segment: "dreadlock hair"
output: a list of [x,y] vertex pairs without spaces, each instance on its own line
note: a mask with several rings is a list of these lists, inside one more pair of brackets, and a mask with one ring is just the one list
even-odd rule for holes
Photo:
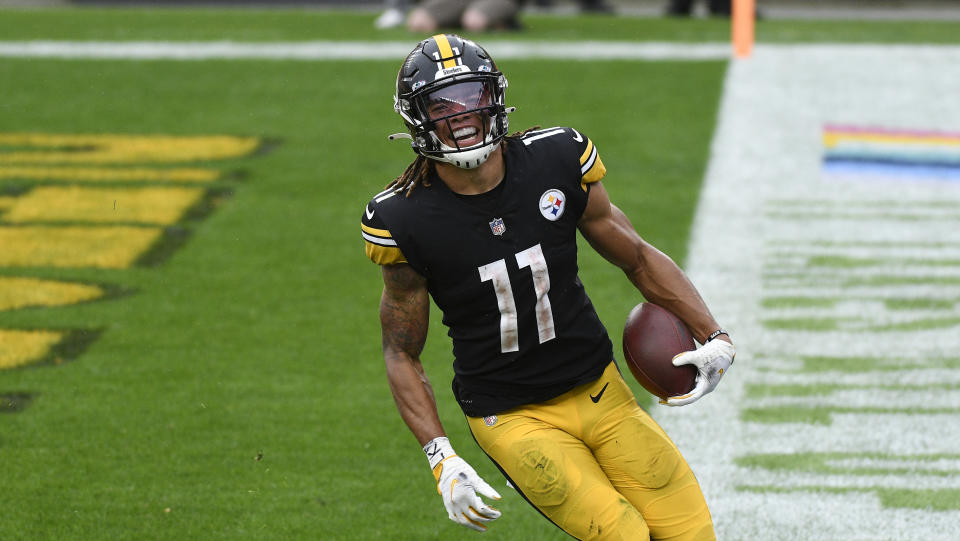
[[405,196],[408,197],[414,188],[418,185],[430,186],[429,175],[435,167],[431,160],[417,153],[415,160],[409,164],[403,173],[386,186],[387,189],[391,189],[396,192],[405,191]]
[[[414,161],[409,164],[403,173],[387,185],[385,189],[391,189],[396,192],[405,191],[405,197],[409,197],[412,191],[416,186],[421,185],[428,187],[430,186],[429,176],[435,169],[435,165],[432,160],[418,154]],[[521,131],[516,132],[505,137],[501,140],[500,147],[504,149],[509,140],[517,141],[529,132],[540,129],[539,124]]]

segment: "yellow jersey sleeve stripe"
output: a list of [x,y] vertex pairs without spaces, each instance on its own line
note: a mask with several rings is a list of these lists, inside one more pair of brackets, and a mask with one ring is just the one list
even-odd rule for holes
[[579,159],[581,166],[585,165],[590,158],[594,151],[595,151],[593,142],[588,137],[587,142],[587,146],[582,154]]
[[438,34],[432,37],[437,44],[441,58],[442,59],[448,59],[443,61],[443,68],[450,68],[456,66],[456,61],[453,57],[453,52],[450,44],[445,34]]
[[361,224],[362,231],[368,233],[372,235],[381,237],[392,238],[391,233],[387,230],[383,229],[379,229],[367,226],[368,225]]
[[373,262],[379,265],[398,264],[407,262],[403,254],[400,249],[394,246],[390,247],[378,245],[369,242],[365,242],[365,253]]
[[605,167],[599,156],[596,157],[592,164],[590,169],[581,177],[584,184],[598,182],[605,177],[606,173]]

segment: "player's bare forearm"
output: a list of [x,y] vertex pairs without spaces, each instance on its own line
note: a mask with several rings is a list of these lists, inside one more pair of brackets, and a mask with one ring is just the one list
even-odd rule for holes
[[671,311],[687,324],[696,339],[703,344],[709,335],[719,327],[696,288],[675,262],[668,256],[641,238],[623,212],[611,203],[603,185],[598,182],[591,189],[587,207],[579,225],[581,232],[591,245],[606,259],[621,268],[646,299]]
[[407,264],[383,266],[384,289],[380,305],[380,316],[382,331],[382,344],[387,376],[394,399],[401,416],[421,445],[444,434],[438,415],[432,388],[419,359],[426,339],[429,319],[429,300],[425,280]]

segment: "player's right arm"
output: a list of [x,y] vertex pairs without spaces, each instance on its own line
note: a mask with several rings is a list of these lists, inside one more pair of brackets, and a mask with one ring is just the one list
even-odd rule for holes
[[445,434],[438,416],[433,390],[420,362],[420,356],[426,340],[429,318],[429,297],[425,278],[407,264],[382,265],[384,288],[380,304],[380,317],[382,332],[382,347],[390,388],[401,416],[421,445]]
[[437,483],[437,489],[442,498],[450,520],[479,531],[486,530],[485,523],[498,518],[501,513],[481,500],[480,495],[500,500],[500,495],[491,487],[460,457],[456,455],[447,439],[438,415],[433,390],[420,362],[420,355],[426,340],[429,318],[429,297],[425,278],[406,263],[381,266],[384,284],[380,307],[383,351],[390,388],[401,416],[423,448]]

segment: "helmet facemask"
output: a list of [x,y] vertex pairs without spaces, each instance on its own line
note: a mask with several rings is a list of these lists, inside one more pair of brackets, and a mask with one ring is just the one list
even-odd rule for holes
[[483,164],[507,132],[508,126],[503,100],[506,79],[498,74],[483,73],[451,78],[426,85],[410,94],[406,99],[395,98],[395,109],[404,118],[413,139],[412,146],[416,152],[434,160],[452,164],[460,168],[471,169]]
[[[425,140],[421,150],[427,157],[452,164],[458,167],[469,169],[479,166],[488,158],[505,133],[502,96],[493,77],[481,77],[464,80],[455,80],[443,85],[433,86],[414,97],[413,104],[423,121],[415,135]],[[495,98],[498,94],[502,97],[499,104]]]

